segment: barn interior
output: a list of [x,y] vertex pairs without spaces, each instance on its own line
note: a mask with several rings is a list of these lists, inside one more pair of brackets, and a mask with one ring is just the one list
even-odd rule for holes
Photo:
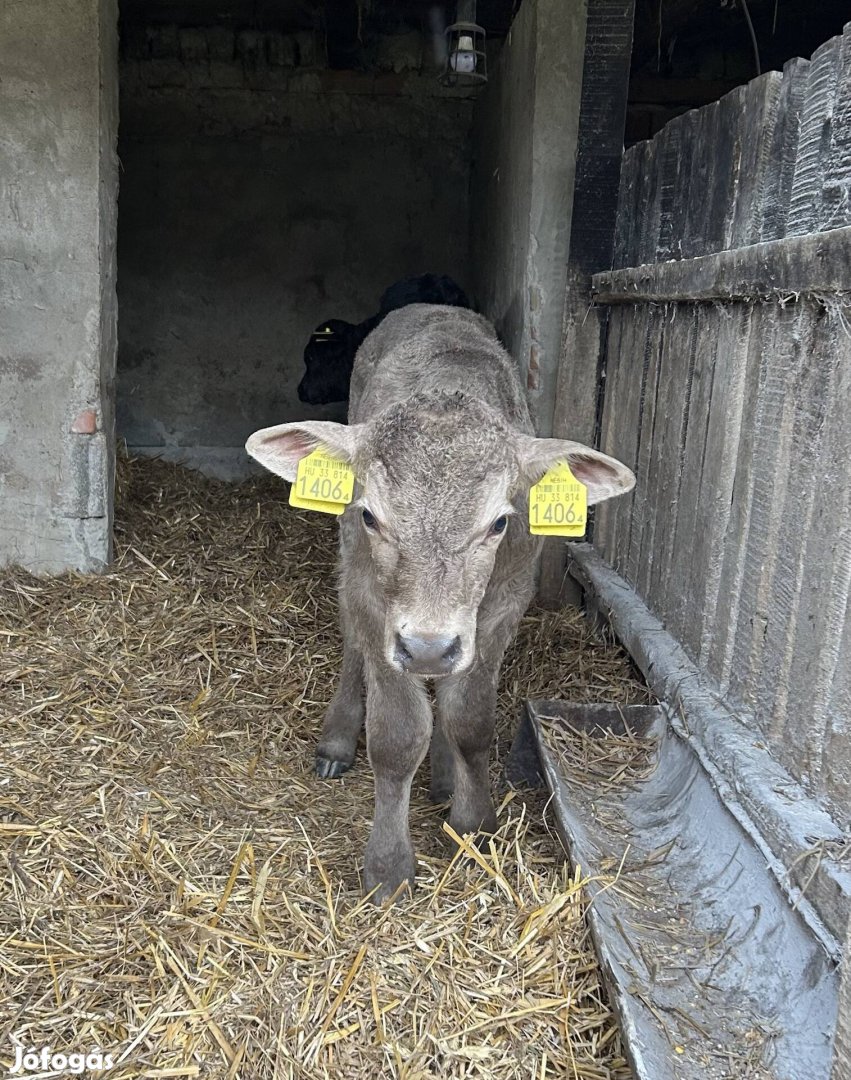
[[[570,35],[571,15],[554,4],[546,29],[529,17],[516,31],[509,79],[512,92],[476,114],[477,85],[448,87],[439,82],[447,12],[415,3],[230,2],[218,4],[126,1],[122,6],[120,160],[118,430],[132,449],[188,462],[216,475],[233,477],[250,467],[241,447],[254,428],[297,418],[345,415],[345,401],[312,407],[297,399],[304,344],[321,321],[332,318],[358,323],[377,312],[381,293],[398,278],[426,272],[448,274],[490,311],[500,310],[500,330],[519,346],[522,333],[518,299],[529,260],[536,275],[553,274],[551,300],[558,294],[558,263],[564,263],[570,140],[551,140],[540,203],[549,202],[554,234],[537,257],[528,252],[530,192],[518,192],[530,175],[533,134],[545,138],[578,77],[581,55],[554,71],[552,109],[533,118],[535,56]],[[487,32],[488,61],[496,64],[513,16],[511,0],[492,0],[477,12]],[[488,203],[487,180],[498,172],[513,197],[486,225],[477,209]],[[508,141],[523,142],[523,162],[508,161]],[[555,352],[558,326],[549,328]]]
[[[400,277],[427,272],[449,274],[493,322],[524,370],[542,431],[551,429],[570,224],[578,100],[583,58],[571,5],[487,0],[459,9],[411,0],[221,0],[122,0],[121,13],[118,272],[119,320],[117,430],[131,450],[189,464],[221,478],[237,478],[251,469],[242,447],[251,430],[281,421],[343,416],[346,403],[306,406],[296,394],[305,343],[320,321],[335,317],[357,324],[375,313],[382,292]],[[714,99],[792,55],[806,54],[841,27],[843,4],[666,2],[646,0],[636,10],[626,143],[652,136],[671,116]],[[449,88],[438,79],[445,61],[444,27],[456,17],[473,17],[486,31],[489,82]]]

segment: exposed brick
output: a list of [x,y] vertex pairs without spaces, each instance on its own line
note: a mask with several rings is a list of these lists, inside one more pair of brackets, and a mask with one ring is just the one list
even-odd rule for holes
[[89,435],[94,434],[97,430],[97,415],[94,409],[86,409],[80,412],[72,424],[70,429],[72,433]]

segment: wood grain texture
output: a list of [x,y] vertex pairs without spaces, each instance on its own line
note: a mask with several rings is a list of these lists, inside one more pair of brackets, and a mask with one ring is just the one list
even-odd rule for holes
[[786,231],[787,236],[801,235],[819,230],[823,214],[823,188],[832,133],[834,107],[835,103],[841,38],[832,38],[813,53],[808,73],[806,93],[801,114],[797,156]]
[[765,241],[781,239],[785,236],[797,155],[801,111],[807,88],[809,61],[796,57],[784,65],[777,106],[777,112],[767,166],[761,214],[761,233],[759,239]]
[[642,568],[642,538],[649,521],[652,525],[653,506],[649,501],[652,481],[650,473],[657,401],[659,356],[658,337],[662,315],[658,309],[647,304],[638,306],[633,317],[632,333],[628,339],[631,345],[633,362],[640,364],[641,376],[638,409],[638,438],[636,456],[636,487],[624,539],[619,541],[618,548],[625,556],[625,575],[632,585],[640,588],[640,575]]
[[[638,430],[637,412],[629,418],[627,414],[630,384],[637,378],[634,367],[626,356],[605,373],[603,407],[601,422],[600,448],[606,453],[622,461],[634,469]],[[595,513],[594,542],[608,560],[617,560],[617,515],[626,512],[623,503],[631,503],[633,497],[632,493],[622,498],[600,504]],[[628,311],[613,311],[608,321],[606,351],[609,356],[622,357],[624,352],[622,338],[624,323],[631,324]]]
[[837,96],[834,104],[830,143],[826,162],[822,209],[819,225],[820,229],[831,229],[851,224],[851,22],[845,28],[839,47],[837,79]]
[[851,800],[851,270],[851,24],[842,36],[823,45],[809,61],[797,60],[740,88],[711,106],[684,115],[626,155],[617,221],[618,268],[593,275],[594,296],[610,310],[601,446],[636,469],[635,493],[601,512],[597,545],[715,687],[722,706],[744,717],[779,764],[843,827]]
[[731,248],[745,247],[757,243],[762,237],[762,215],[766,191],[771,181],[771,173],[778,167],[772,156],[773,137],[777,121],[782,77],[779,72],[771,71],[750,82],[743,90],[741,111],[742,123],[740,129],[741,151],[737,181],[735,185],[724,246]]
[[783,516],[783,500],[777,496],[787,483],[790,471],[795,397],[806,355],[800,336],[801,310],[800,305],[766,306],[758,311],[758,345],[762,367],[758,399],[751,418],[753,426],[752,453],[756,466],[752,474],[747,532],[740,538],[744,551],[737,623],[730,669],[730,693],[751,707],[765,733],[766,717],[758,707],[757,690],[765,652],[768,629],[778,618],[773,608],[775,578],[781,531],[787,526]]
[[843,634],[849,615],[849,592],[851,588],[851,485],[848,464],[851,459],[851,423],[848,416],[851,397],[851,339],[846,321],[836,310],[823,309],[815,313],[813,354],[819,358],[820,377],[813,380],[814,399],[808,417],[811,427],[801,435],[814,443],[809,456],[812,472],[805,480],[812,493],[812,513],[807,527],[802,529],[803,559],[800,600],[788,680],[786,745],[798,748],[797,763],[803,769],[812,793],[828,801],[838,813],[850,813],[851,740],[845,737],[850,716],[843,717],[832,709],[833,689],[840,674]]
[[681,477],[666,603],[666,619],[670,632],[696,652],[703,626],[703,612],[692,592],[695,554],[694,544],[696,524],[701,502],[700,487],[706,455],[717,346],[715,330],[720,314],[713,305],[697,304],[689,306],[692,312],[694,348],[692,360],[691,389],[681,465]]
[[660,352],[664,351],[668,361],[663,367],[664,410],[657,420],[657,436],[654,447],[656,486],[654,499],[655,527],[653,559],[646,594],[655,597],[658,611],[667,627],[677,606],[677,596],[671,573],[674,556],[674,544],[681,505],[681,492],[691,396],[697,349],[695,305],[669,305],[664,326],[664,340],[660,342]]

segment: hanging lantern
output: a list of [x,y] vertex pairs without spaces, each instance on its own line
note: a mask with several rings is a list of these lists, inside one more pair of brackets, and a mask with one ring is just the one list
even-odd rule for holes
[[440,77],[441,84],[448,86],[457,86],[482,84],[487,82],[486,34],[485,29],[475,22],[476,7],[475,0],[466,0],[466,3],[459,3],[457,15],[458,21],[446,28],[446,56],[445,65]]

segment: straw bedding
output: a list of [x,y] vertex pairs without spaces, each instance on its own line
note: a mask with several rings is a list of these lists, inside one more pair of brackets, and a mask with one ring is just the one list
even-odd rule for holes
[[647,699],[624,653],[593,637],[579,614],[533,612],[525,619],[504,673],[494,777],[501,829],[489,848],[455,851],[442,827],[446,809],[429,805],[421,776],[413,794],[412,829],[419,862],[418,893],[393,910],[362,904],[358,868],[371,816],[371,776],[363,755],[342,782],[320,782],[311,775],[312,748],[339,661],[333,582],[335,523],[325,516],[292,511],[273,477],[230,487],[162,463],[124,460],[119,465],[115,568],[105,576],[40,580],[18,571],[0,575],[0,1069],[13,1064],[16,1046],[113,1053],[113,1077],[331,1078],[625,1078],[629,1076],[585,926],[580,885],[551,831],[542,795],[510,791],[498,779],[519,702],[526,695],[629,702]]

